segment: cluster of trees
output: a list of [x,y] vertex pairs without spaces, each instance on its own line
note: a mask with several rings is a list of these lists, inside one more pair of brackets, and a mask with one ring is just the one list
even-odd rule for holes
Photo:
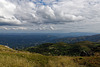
[[98,43],[96,43],[88,41],[81,41],[83,42],[78,42],[73,44],[69,44],[61,42],[57,43],[47,43],[32,47],[29,47],[24,50],[26,50],[32,52],[40,53],[41,54],[46,55],[59,56],[59,55],[66,56],[66,55],[69,56],[78,56],[82,55],[85,56],[89,56],[94,54],[94,52],[100,52],[100,44]]

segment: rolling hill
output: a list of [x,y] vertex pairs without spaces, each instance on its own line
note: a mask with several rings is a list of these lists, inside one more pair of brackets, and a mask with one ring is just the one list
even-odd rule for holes
[[61,42],[55,43],[45,43],[37,46],[25,48],[27,49],[24,49],[30,52],[34,52],[39,53],[45,55],[59,56],[81,56],[81,54],[84,50],[85,52],[87,54],[83,56],[93,56],[95,52],[100,52],[100,44],[98,43],[87,41],[82,41],[80,42],[79,42],[71,44]]
[[46,56],[36,53],[32,53],[24,51],[18,51],[10,48],[6,46],[0,45],[0,67],[87,67],[84,65],[80,65],[76,62],[73,61],[73,57],[61,56]]
[[59,42],[72,43],[83,41],[89,41],[96,42],[100,42],[100,34],[96,35],[86,36],[74,37],[67,37],[56,39],[55,39],[50,42],[54,41],[52,42]]
[[[69,44],[60,42],[61,43],[47,43],[39,45],[34,47],[29,47],[25,49],[27,50],[18,51],[20,50],[15,50],[11,48],[7,47],[9,46],[0,45],[0,66],[3,67],[100,67],[100,52],[99,54],[100,50],[100,44],[88,41],[81,41],[83,42],[78,42],[73,44]],[[95,55],[91,56],[93,55],[89,56],[78,56],[78,54],[80,51],[81,50],[90,51],[94,51],[95,53]],[[93,50],[91,49],[94,48]],[[69,57],[68,55],[69,52]],[[65,54],[66,52],[66,56]],[[29,51],[31,52],[28,52]],[[49,56],[46,56],[47,55]]]
[[7,34],[0,34],[0,44],[10,46],[8,47],[15,48],[19,48],[17,49],[21,48],[19,49],[23,48],[37,45],[44,43],[51,42],[61,41],[68,42],[66,41],[70,42],[68,41],[72,42],[69,40],[72,40],[72,38],[69,39],[69,37],[71,37],[76,38],[75,43],[77,39],[77,37],[82,36],[87,36],[85,35],[89,36],[97,33],[84,33],[80,32],[82,33],[78,32],[74,32],[76,33],[32,33],[28,34],[27,32],[27,34],[23,33],[19,33],[15,34],[17,33],[9,34],[11,33]]

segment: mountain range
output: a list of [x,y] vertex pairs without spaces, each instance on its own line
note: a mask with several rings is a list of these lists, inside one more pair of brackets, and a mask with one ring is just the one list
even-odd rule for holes
[[15,48],[20,48],[29,47],[42,44],[44,43],[48,43],[48,42],[52,43],[59,42],[72,43],[82,41],[89,41],[96,42],[100,42],[100,34],[94,33],[85,33],[79,32],[76,32],[72,33],[28,33],[30,34],[26,33],[28,34],[23,33],[19,33],[18,35],[18,33],[8,34],[0,34],[0,44],[10,46],[8,47]]
[[96,42],[100,42],[100,34],[95,35],[86,36],[74,37],[69,37],[61,38],[53,40],[55,42],[59,42],[72,43],[83,41],[89,41]]

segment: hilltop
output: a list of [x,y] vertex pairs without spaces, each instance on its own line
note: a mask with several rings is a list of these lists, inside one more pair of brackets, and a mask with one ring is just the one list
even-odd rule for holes
[[33,47],[26,48],[27,51],[34,52],[49,56],[57,56],[66,57],[71,56],[69,57],[73,58],[74,62],[79,63],[79,65],[85,65],[87,67],[100,67],[100,43],[98,43],[87,41],[83,41],[79,42],[71,44],[61,42],[57,43],[47,43],[43,44]]
[[[80,56],[83,51],[85,51],[90,57],[90,55],[94,55],[94,53],[99,52],[100,52],[100,43],[98,43],[87,41],[83,41],[79,42],[71,44],[61,42],[57,43],[45,43],[37,46],[26,48],[25,50],[32,52],[41,53],[39,54],[47,55],[58,56],[62,55],[60,56]],[[86,54],[85,56],[87,56]]]
[[0,45],[0,67],[64,67],[62,66],[67,67],[86,67],[83,65],[79,65],[78,63],[74,62],[72,57],[62,56],[46,56],[36,53],[32,53],[25,51],[18,51],[10,48],[6,46]]
[[[98,48],[100,48],[100,44],[97,44],[93,42],[85,41],[83,42],[79,42],[74,44],[60,43],[62,42],[58,43],[48,43],[42,44],[38,46],[26,48],[27,51],[23,50],[22,51],[16,50],[13,49],[8,47],[9,46],[0,45],[0,66],[3,67],[100,67],[100,52],[99,54],[100,49]],[[92,50],[89,48],[93,48],[91,46],[95,45],[94,44],[96,45],[94,47],[97,49],[93,51],[95,51],[95,55],[93,56],[78,56],[79,50],[78,52],[76,51],[80,49],[78,49],[80,45],[81,48],[84,48],[85,52],[86,50],[88,51]],[[71,51],[70,54],[68,51],[68,50]],[[69,53],[69,55],[69,56],[67,55],[65,55]],[[38,51],[40,52],[35,52]],[[63,53],[67,53],[65,54]],[[72,50],[69,50],[70,49]],[[31,52],[28,52],[29,51]],[[46,56],[47,55],[49,56]]]
[[7,46],[1,45],[0,46],[0,52],[15,52],[17,51]]

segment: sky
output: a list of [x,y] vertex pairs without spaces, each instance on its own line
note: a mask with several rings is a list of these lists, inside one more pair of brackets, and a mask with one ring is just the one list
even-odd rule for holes
[[42,33],[61,33],[78,32],[89,32],[100,33],[100,0],[0,0],[0,33],[37,33],[35,32]]

